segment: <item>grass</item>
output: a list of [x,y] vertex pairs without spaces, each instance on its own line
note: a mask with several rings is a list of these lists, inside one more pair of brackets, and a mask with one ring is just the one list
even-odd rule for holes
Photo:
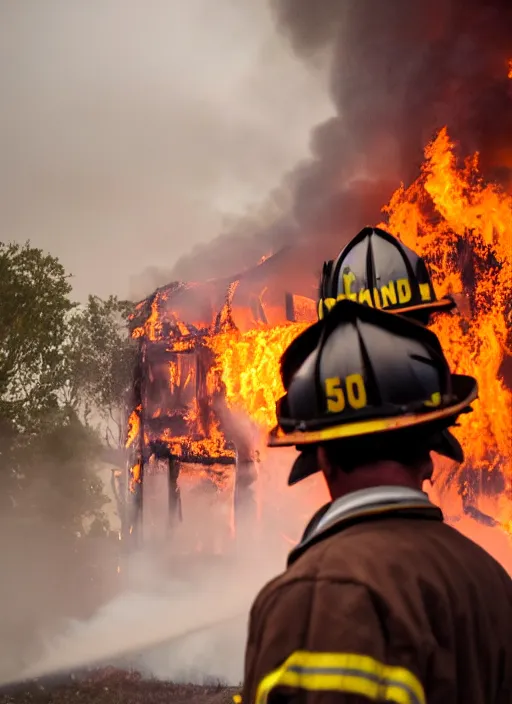
[[71,677],[59,683],[50,683],[34,682],[3,692],[0,688],[0,704],[88,704],[93,702],[97,704],[232,704],[234,694],[241,691],[237,688],[231,688],[218,681],[201,686],[159,681],[152,679],[143,679],[139,673],[109,668],[92,672],[82,678],[75,680]]

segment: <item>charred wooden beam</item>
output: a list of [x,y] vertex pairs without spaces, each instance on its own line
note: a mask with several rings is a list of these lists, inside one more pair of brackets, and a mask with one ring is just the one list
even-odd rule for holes
[[170,456],[168,458],[168,499],[169,521],[169,527],[172,528],[178,522],[182,522],[182,510],[181,495],[178,483],[180,468],[180,464],[177,458]]
[[144,459],[142,456],[138,456],[135,461],[127,470],[128,480],[126,489],[125,514],[125,528],[124,532],[127,543],[130,547],[137,547],[141,544],[143,536],[143,507]]
[[250,308],[253,316],[255,320],[261,322],[266,325],[268,322],[264,308],[260,298],[256,297],[252,297],[250,301]]
[[[122,488],[123,504],[120,517],[121,523],[121,536],[128,548],[137,544],[141,540],[143,491],[144,461],[143,393],[143,386],[145,359],[145,344],[143,338],[139,339],[137,357],[133,372],[132,386],[126,397],[127,417],[132,414],[135,422],[128,426],[126,440],[126,450],[128,454],[125,466],[125,479]],[[129,433],[136,433],[131,438]]]

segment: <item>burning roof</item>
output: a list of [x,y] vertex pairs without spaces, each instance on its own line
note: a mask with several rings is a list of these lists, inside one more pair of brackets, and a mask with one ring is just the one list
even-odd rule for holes
[[137,304],[136,312],[131,322],[132,336],[137,337],[144,334],[155,341],[185,334],[185,325],[192,335],[215,325],[216,317],[220,314],[228,298],[233,323],[239,330],[244,331],[258,326],[287,321],[314,320],[319,276],[323,253],[317,251],[312,260],[312,246],[301,245],[294,248],[289,247],[263,258],[257,265],[236,276],[203,282],[175,282],[157,289],[151,296]]

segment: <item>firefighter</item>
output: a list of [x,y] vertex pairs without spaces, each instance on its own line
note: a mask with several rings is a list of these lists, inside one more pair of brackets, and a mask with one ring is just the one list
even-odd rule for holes
[[351,300],[394,313],[405,315],[427,326],[433,314],[439,312],[448,312],[456,307],[454,300],[449,296],[437,299],[428,269],[423,259],[390,234],[378,228],[366,227],[354,237],[335,259],[324,263],[320,284],[318,307],[318,316],[321,320],[338,300]]
[[[424,325],[429,325],[434,314],[451,312],[457,307],[451,295],[438,299],[425,261],[391,234],[377,227],[365,227],[341,250],[336,259],[324,262],[319,288],[318,319],[322,319],[339,300],[352,300],[393,313],[402,315]],[[457,462],[459,458],[462,450],[457,450]],[[312,524],[318,519],[316,514],[312,519]],[[449,437],[448,442],[457,442]],[[309,456],[309,461],[315,461]]]
[[448,430],[461,414],[469,412],[478,392],[475,378],[452,374],[434,332],[402,316],[388,314],[344,299],[333,307],[328,315],[301,334],[283,354],[281,372],[286,395],[277,403],[278,426],[270,434],[269,446],[295,446],[301,451],[291,471],[289,483],[294,483],[321,469],[332,499],[289,556],[287,570],[262,589],[251,609],[242,700],[244,704],[394,702],[398,704],[508,704],[512,703],[512,581],[503,568],[484,550],[445,523],[440,509],[420,489],[432,471],[431,450],[461,462],[463,450]]

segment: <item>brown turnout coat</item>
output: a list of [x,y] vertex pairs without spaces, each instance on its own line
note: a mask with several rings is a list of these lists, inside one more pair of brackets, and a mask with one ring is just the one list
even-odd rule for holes
[[388,702],[411,704],[512,704],[512,580],[500,565],[480,547],[443,522],[441,511],[421,492],[400,488],[385,487],[353,494],[325,507],[310,524],[301,544],[290,554],[287,570],[261,590],[251,610],[242,698],[243,704],[260,704],[292,701],[310,704]]

